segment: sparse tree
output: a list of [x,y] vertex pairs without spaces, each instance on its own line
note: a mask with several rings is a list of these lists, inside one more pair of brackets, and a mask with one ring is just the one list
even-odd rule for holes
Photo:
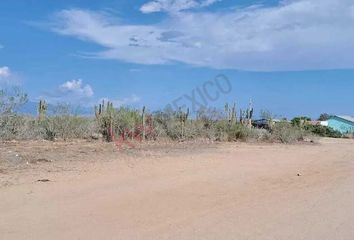
[[322,113],[318,119],[318,121],[327,121],[331,116],[330,115],[326,113]]
[[15,113],[22,106],[28,101],[28,97],[27,94],[23,93],[20,88],[16,87],[15,87],[11,89],[4,89],[0,90],[0,115],[6,115]]

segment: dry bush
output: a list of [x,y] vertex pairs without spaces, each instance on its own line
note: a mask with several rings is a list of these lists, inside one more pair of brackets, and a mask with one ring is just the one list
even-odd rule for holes
[[90,118],[81,117],[77,116],[64,115],[62,116],[50,116],[43,120],[38,126],[43,129],[43,134],[45,139],[50,140],[60,139],[64,140],[75,139],[86,139],[91,137],[95,133],[97,128],[94,119]]
[[8,116],[4,116],[0,117],[0,140],[35,140],[39,139],[54,140],[58,138],[63,140],[74,139],[83,139],[88,138],[96,132],[96,125],[93,119],[89,118],[74,116],[54,116],[46,117],[43,121],[39,122],[35,117],[16,115],[12,115]]
[[271,138],[271,134],[268,130],[264,129],[251,128],[253,129],[249,129],[248,136],[248,140],[263,141],[269,141]]
[[19,108],[25,104],[28,100],[27,94],[23,93],[20,88],[16,87],[14,87],[10,89],[0,89],[0,116],[9,115],[11,115],[15,113]]
[[223,141],[265,141],[269,139],[270,137],[270,132],[264,129],[249,128],[239,123],[233,124],[230,125],[228,121],[224,120],[216,122],[215,126],[215,130],[216,140]]
[[247,141],[251,139],[253,135],[252,136],[252,132],[253,130],[244,126],[240,124],[233,124],[229,129],[227,133],[228,135],[228,141],[235,141],[239,140],[243,141]]
[[220,141],[228,141],[230,140],[229,135],[230,130],[230,126],[228,122],[229,121],[224,120],[220,120],[215,123],[213,127],[215,130],[215,140]]
[[176,117],[176,112],[172,111],[168,109],[163,110],[165,111],[160,111],[156,112],[153,114],[154,124],[155,129],[157,129],[159,133],[159,136],[161,136],[169,138],[173,140],[180,140],[182,136],[181,131],[181,127],[180,123]]
[[176,112],[169,109],[151,114],[144,112],[144,124],[143,119],[142,112],[135,109],[125,108],[113,109],[113,105],[108,109],[96,115],[96,119],[88,117],[84,117],[74,113],[73,109],[68,105],[64,104],[60,104],[53,108],[51,113],[45,117],[40,119],[31,116],[17,115],[14,111],[26,101],[27,97],[19,91],[15,91],[11,94],[4,91],[0,91],[0,139],[4,140],[19,139],[46,139],[51,140],[60,139],[64,140],[73,139],[84,139],[100,133],[104,136],[112,128],[113,134],[117,137],[123,136],[134,138],[143,136],[143,129],[147,140],[154,140],[158,138],[167,138],[179,141],[183,140],[206,139],[220,141],[265,141],[270,140],[285,143],[291,143],[305,139],[305,130],[286,122],[282,122],[275,125],[270,132],[266,130],[262,129],[249,128],[235,121],[229,122],[224,112],[213,109],[201,109],[197,114],[195,119],[188,117],[188,114],[181,111]]
[[278,142],[285,143],[293,143],[299,141],[303,141],[306,136],[306,132],[299,127],[295,126],[294,127],[291,123],[285,122],[279,122],[281,123],[276,123],[272,129],[271,136],[271,140]]
[[38,123],[37,119],[31,116],[18,116],[19,120],[22,124],[22,126],[18,126],[18,131],[14,138],[20,140],[34,140],[43,139],[44,133],[43,129],[38,125]]
[[15,114],[10,114],[8,115],[4,115],[0,117],[0,139],[4,140],[23,139],[27,139],[36,138],[36,137],[33,131],[35,128],[33,127],[34,123],[30,120],[32,119],[24,116],[20,116]]
[[168,110],[164,111],[156,112],[153,117],[154,119],[154,125],[155,129],[159,132],[159,136],[167,137],[173,140],[177,140],[179,141],[184,140],[201,139],[207,139],[216,140],[215,121],[205,116],[203,118],[199,115],[198,119],[187,119],[183,124],[179,117],[179,113]]
[[28,117],[16,114],[16,110],[18,110],[21,106],[27,102],[27,95],[22,92],[19,88],[15,87],[11,89],[1,89],[0,92],[0,140],[8,140],[26,138],[35,138],[37,134],[32,130],[32,126],[34,123],[30,117]]
[[60,140],[79,139],[85,139],[90,137],[97,132],[97,127],[96,123],[93,118],[79,116],[71,106],[66,104],[58,104],[51,109],[51,113],[42,120],[38,122],[38,126],[41,130],[44,139],[49,140],[62,139]]

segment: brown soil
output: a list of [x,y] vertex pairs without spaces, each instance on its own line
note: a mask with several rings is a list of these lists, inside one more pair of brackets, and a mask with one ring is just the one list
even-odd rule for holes
[[0,239],[204,239],[259,239],[263,240],[284,239],[345,239],[352,240],[354,235],[354,140],[344,140],[322,139],[319,144],[304,144],[294,145],[234,143],[226,144],[204,143],[182,143],[177,145],[156,143],[138,145],[136,149],[118,150],[114,144],[80,141],[67,143],[35,142],[13,142],[0,144]]

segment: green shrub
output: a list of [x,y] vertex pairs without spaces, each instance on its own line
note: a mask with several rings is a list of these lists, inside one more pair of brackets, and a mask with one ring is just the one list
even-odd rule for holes
[[340,132],[326,126],[316,125],[305,125],[304,128],[307,131],[321,137],[342,138],[342,134]]
[[296,117],[291,120],[292,125],[295,126],[299,127],[303,126],[306,122],[311,121],[311,118],[304,116],[300,116],[302,117]]

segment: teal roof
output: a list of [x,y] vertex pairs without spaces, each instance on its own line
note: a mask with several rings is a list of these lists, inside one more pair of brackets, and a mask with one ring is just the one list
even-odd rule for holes
[[336,130],[342,133],[343,134],[350,133],[354,133],[354,118],[347,116],[332,116],[328,121],[328,126],[335,130]]
[[340,118],[353,123],[354,125],[354,118],[350,116],[336,116],[334,117]]

